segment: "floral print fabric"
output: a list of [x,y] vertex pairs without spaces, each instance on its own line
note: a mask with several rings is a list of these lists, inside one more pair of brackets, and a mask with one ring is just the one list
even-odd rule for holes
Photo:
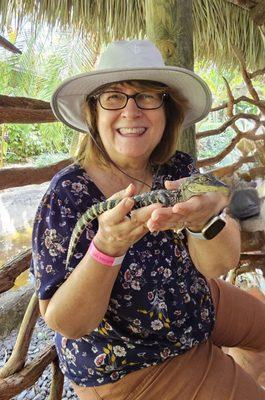
[[[214,324],[214,307],[206,280],[195,268],[189,256],[185,241],[176,241],[171,231],[147,234],[128,250],[113,288],[107,312],[97,329],[88,335],[76,340],[68,339],[57,333],[54,337],[62,371],[69,379],[82,386],[94,386],[113,382],[133,371],[163,362],[166,358],[176,356],[187,351],[196,345],[208,339]],[[78,219],[90,206],[106,199],[79,164],[73,164],[56,174],[41,202],[36,215],[33,233],[33,254],[31,270],[35,278],[36,290],[40,299],[50,299],[57,289],[69,276],[86,252],[92,239],[98,228],[97,218],[91,222],[81,236],[69,267],[64,267],[71,233]],[[196,172],[190,157],[186,153],[177,152],[170,161],[157,169],[152,190],[164,188],[164,181],[178,179]]]

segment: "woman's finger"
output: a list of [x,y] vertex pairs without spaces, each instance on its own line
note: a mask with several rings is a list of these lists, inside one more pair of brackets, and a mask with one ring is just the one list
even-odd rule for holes
[[122,199],[126,197],[131,197],[135,195],[136,194],[136,190],[135,186],[131,183],[124,189],[118,192],[117,192],[107,199],[107,200],[118,199]]
[[180,178],[182,179],[170,181],[168,180],[165,181],[165,188],[168,190],[175,190],[179,188],[181,184],[182,183],[188,178]]
[[131,197],[127,197],[123,199],[115,206],[115,207],[103,213],[99,218],[103,224],[105,224],[113,227],[115,225],[119,224],[131,211],[134,205],[134,201]]
[[146,222],[151,216],[154,211],[162,208],[162,205],[159,203],[155,203],[150,205],[139,209],[134,210],[130,213],[131,219],[132,222],[142,224]]

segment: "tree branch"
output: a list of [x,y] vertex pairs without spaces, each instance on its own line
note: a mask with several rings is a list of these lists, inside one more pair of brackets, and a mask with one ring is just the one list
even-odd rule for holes
[[265,173],[265,166],[259,166],[261,167],[256,167],[252,168],[246,173],[239,174],[239,175],[241,179],[245,179],[247,174],[248,179],[251,180],[256,179],[254,178],[260,177],[264,179]]
[[20,50],[16,47],[10,42],[2,36],[0,34],[0,46],[16,54],[22,54],[21,50]]
[[[234,104],[238,104],[239,102],[244,101],[253,105],[254,105],[260,109],[261,108],[265,108],[265,101],[259,100],[260,101],[256,101],[248,97],[243,95],[236,99],[234,99]],[[217,111],[228,107],[228,102],[226,102],[218,106],[211,108],[211,112]]]
[[225,176],[232,176],[235,171],[239,169],[242,165],[247,163],[251,163],[255,162],[255,156],[251,155],[253,156],[250,156],[240,157],[238,161],[232,164],[222,167],[211,170],[209,172],[220,178],[224,177]]
[[251,73],[249,72],[248,74],[251,80],[252,79],[256,77],[256,76],[263,75],[265,74],[265,68],[258,70]]
[[215,156],[201,160],[198,160],[197,162],[197,166],[199,167],[203,167],[215,164],[219,162],[228,154],[235,148],[235,146],[239,141],[240,140],[238,136],[234,137],[236,138],[233,138],[229,145],[223,150]]
[[241,50],[236,46],[232,46],[233,51],[239,62],[241,66],[241,70],[243,78],[246,84],[248,90],[250,94],[253,98],[254,100],[259,101],[259,96],[253,85],[248,73],[246,69],[246,66],[244,58]]
[[[199,160],[197,162],[198,167],[204,167],[202,166],[212,165],[219,162],[228,154],[233,150],[238,142],[243,138],[249,139],[254,141],[265,140],[265,134],[259,135],[248,134],[250,133],[248,132],[241,132],[243,133],[237,135],[231,140],[230,144],[226,147],[219,153],[215,156],[207,159]],[[258,160],[255,159],[253,162]]]
[[196,138],[198,139],[219,134],[226,130],[229,126],[239,119],[251,119],[255,121],[256,123],[256,127],[258,127],[265,124],[263,123],[265,122],[260,121],[259,117],[254,114],[250,114],[240,113],[238,114],[231,117],[231,118],[218,128],[212,130],[204,131],[196,133]]

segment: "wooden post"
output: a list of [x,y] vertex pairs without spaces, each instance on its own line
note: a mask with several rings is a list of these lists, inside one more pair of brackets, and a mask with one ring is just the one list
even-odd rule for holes
[[52,380],[51,384],[49,400],[58,400],[62,398],[63,389],[64,383],[64,376],[59,367],[59,360],[57,356],[52,362]]
[[[166,65],[177,66],[186,68],[193,70],[194,63],[193,48],[193,36],[192,13],[192,0],[146,0],[146,27],[147,37],[160,49]],[[196,152],[195,129],[192,127],[185,130],[180,140],[178,148],[190,154],[195,158]]]
[[38,299],[35,292],[32,297],[28,306],[21,324],[16,342],[14,348],[10,357],[6,364],[1,368],[0,373],[0,379],[5,378],[20,371],[25,364],[26,359],[30,342],[35,325],[40,313],[39,310],[39,304]]

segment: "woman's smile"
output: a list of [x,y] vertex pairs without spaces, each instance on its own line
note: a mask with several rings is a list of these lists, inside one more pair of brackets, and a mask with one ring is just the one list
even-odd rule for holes
[[147,130],[147,128],[145,127],[124,127],[122,128],[118,128],[117,131],[121,136],[128,137],[138,137],[144,135],[144,134]]

